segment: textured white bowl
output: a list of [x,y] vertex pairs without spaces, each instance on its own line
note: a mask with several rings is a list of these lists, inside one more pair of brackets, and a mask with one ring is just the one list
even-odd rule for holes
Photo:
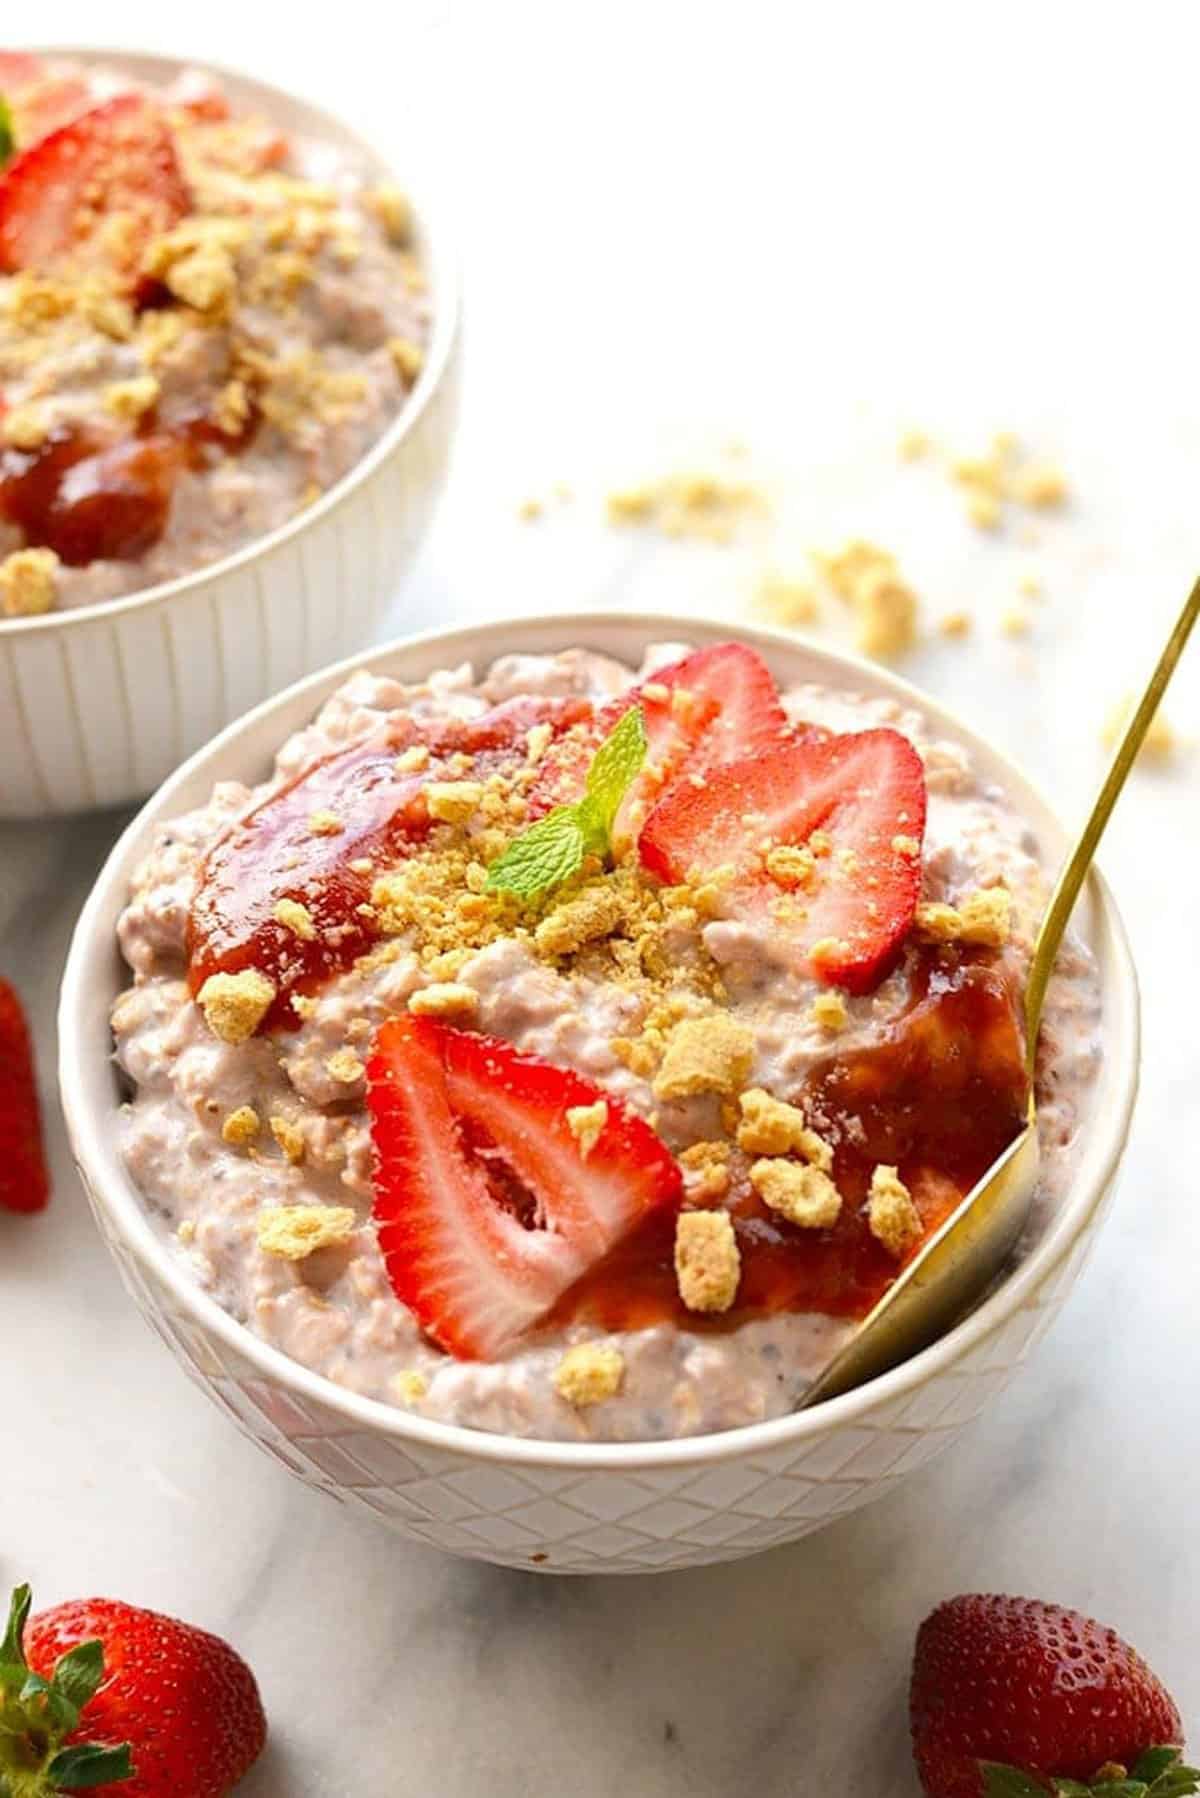
[[[426,1421],[344,1391],[259,1341],[200,1291],[148,1212],[116,1153],[115,1113],[121,1096],[111,1054],[110,1007],[127,980],[114,935],[131,876],[160,822],[206,800],[216,778],[262,779],[277,748],[358,665],[410,679],[469,658],[482,665],[501,652],[549,652],[571,641],[636,662],[652,640],[718,640],[730,627],[673,616],[597,616],[506,622],[414,638],[326,671],[260,708],[191,760],[136,818],[115,848],[79,921],[66,968],[59,1019],[61,1094],[75,1157],[99,1223],[129,1288],[152,1324],[191,1375],[246,1432],[309,1485],[372,1513],[422,1543],[498,1563],[555,1572],[640,1572],[730,1559],[798,1537],[886,1492],[954,1439],[1000,1390],[1048,1328],[1081,1268],[1110,1194],[1132,1115],[1139,1059],[1137,985],[1122,925],[1104,883],[1095,878],[1081,924],[1099,959],[1104,987],[1107,1053],[1071,1190],[1033,1249],[992,1297],[932,1348],[859,1391],[797,1416],[681,1442],[595,1446],[516,1440]],[[979,766],[1003,780],[1030,817],[1051,857],[1063,848],[1064,833],[1039,794],[1015,768],[938,706],[882,670],[767,631],[737,631],[762,651],[781,680],[818,679],[919,704],[941,732],[966,743]]]
[[[413,198],[418,240],[429,271],[433,309],[432,342],[415,390],[381,438],[342,480],[299,516],[213,565],[126,597],[28,619],[0,620],[0,818],[45,817],[123,803],[150,792],[216,731],[288,684],[369,642],[418,547],[444,480],[456,407],[459,325],[457,274],[441,202],[432,196],[414,144],[394,171]],[[394,173],[379,154],[342,123],[305,101],[239,74],[215,69],[236,104],[261,111],[289,130],[345,148],[382,176]],[[163,57],[111,51],[58,49],[49,53],[120,68],[151,81],[167,81],[183,67],[205,66]]]

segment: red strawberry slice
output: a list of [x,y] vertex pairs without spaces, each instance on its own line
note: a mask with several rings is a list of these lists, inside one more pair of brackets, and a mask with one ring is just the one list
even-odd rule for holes
[[[190,209],[190,199],[170,132],[159,112],[141,96],[130,92],[94,107],[29,146],[9,164],[0,180],[0,269],[9,272],[50,264],[68,256],[79,266],[115,265],[133,275],[142,247],[151,237],[168,229]],[[117,234],[106,230],[118,218],[130,220],[130,228]]]
[[[377,1160],[374,1213],[391,1287],[434,1340],[459,1359],[490,1359],[500,1355],[543,1317],[567,1289],[654,1209],[680,1204],[682,1184],[679,1166],[652,1129],[597,1086],[571,1071],[517,1052],[508,1043],[406,1015],[382,1026],[368,1067],[369,1101]],[[567,1111],[603,1100],[608,1117],[588,1154],[568,1126]]]
[[742,644],[727,642],[705,647],[658,671],[605,706],[587,728],[569,734],[546,755],[530,797],[530,817],[581,798],[592,756],[623,715],[635,704],[642,707],[648,744],[645,767],[627,795],[620,818],[626,830],[634,834],[649,805],[682,775],[701,775],[715,767],[771,747],[789,727],[774,679],[762,658]]
[[22,1006],[14,989],[0,978],[0,1209],[28,1213],[45,1208],[49,1198],[49,1181],[44,1158],[35,1070],[29,1033]]
[[[881,729],[830,737],[806,735],[709,774],[702,786],[680,781],[651,812],[639,840],[642,864],[662,880],[676,885],[692,873],[732,866],[739,875],[728,890],[732,910],[781,919],[791,906],[796,921],[781,924],[776,935],[798,945],[801,967],[821,980],[859,994],[871,990],[887,971],[912,923],[920,887],[926,794],[923,766],[910,741],[895,730]],[[764,852],[772,845],[806,846],[815,831],[823,833],[810,875],[784,902],[784,889],[767,874]]]

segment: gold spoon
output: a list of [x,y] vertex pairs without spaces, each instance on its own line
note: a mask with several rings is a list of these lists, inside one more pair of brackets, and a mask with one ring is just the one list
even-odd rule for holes
[[939,1337],[986,1291],[1011,1254],[1027,1217],[1038,1182],[1039,1152],[1034,1087],[1037,1045],[1046,990],[1069,921],[1101,837],[1200,611],[1200,578],[1193,587],[1141,699],[1122,736],[1078,842],[1062,870],[1039,929],[1025,993],[1026,1066],[1031,1091],[1025,1127],[886,1292],[800,1400],[799,1410],[849,1391],[899,1364]]

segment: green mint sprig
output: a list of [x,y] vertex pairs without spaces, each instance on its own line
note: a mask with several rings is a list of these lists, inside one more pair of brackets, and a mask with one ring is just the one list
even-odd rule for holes
[[15,131],[10,106],[4,96],[0,93],[0,168],[3,168],[13,155],[16,147]]
[[980,1762],[986,1798],[1066,1798],[1185,1798],[1200,1791],[1200,1770],[1183,1765],[1181,1748],[1166,1746],[1148,1749],[1129,1771],[1102,1769],[1096,1779],[1089,1784],[1058,1776],[1037,1777],[997,1763]]
[[510,894],[524,901],[533,901],[577,874],[590,854],[606,860],[611,853],[612,829],[626,793],[644,763],[647,747],[644,719],[640,705],[630,708],[597,750],[588,769],[584,796],[575,803],[557,807],[520,834],[489,867],[487,891]]

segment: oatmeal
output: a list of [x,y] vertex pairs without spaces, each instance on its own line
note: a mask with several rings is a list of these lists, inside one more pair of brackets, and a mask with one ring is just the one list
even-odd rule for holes
[[[260,788],[222,782],[204,807],[166,826],[135,877],[119,938],[133,977],[112,1018],[129,1096],[119,1123],[126,1165],[197,1282],[256,1335],[347,1389],[445,1421],[516,1435],[595,1440],[671,1439],[783,1415],[902,1267],[1019,1129],[1026,1101],[1020,999],[1047,879],[1028,825],[1006,794],[898,702],[803,685],[782,693],[752,650],[721,643],[695,652],[661,645],[638,672],[582,650],[447,670],[414,685],[359,672],[282,749]],[[1038,1078],[1045,1208],[1058,1202],[1100,1055],[1098,977],[1089,953],[1069,941],[1047,1000]]]
[[135,83],[119,71],[0,53],[0,83],[14,120],[17,151],[0,170],[0,621],[117,597],[203,567],[285,523],[341,479],[383,433],[420,377],[431,310],[407,201],[399,189],[375,179],[347,152],[291,137],[268,120],[233,110],[214,78],[187,73],[162,90]]

